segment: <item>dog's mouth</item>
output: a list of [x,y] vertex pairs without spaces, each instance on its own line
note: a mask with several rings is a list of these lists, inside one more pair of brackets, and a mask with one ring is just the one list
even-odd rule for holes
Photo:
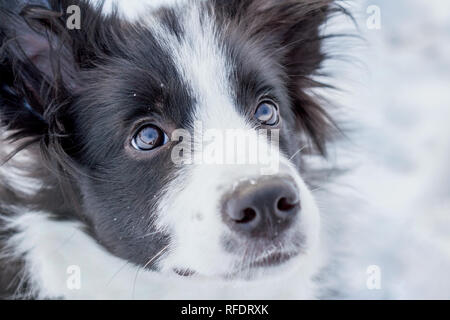
[[174,268],[173,271],[178,275],[184,277],[191,277],[197,274],[198,273],[190,269],[184,268]]
[[[245,263],[245,267],[240,267],[236,272],[236,270],[226,275],[216,277],[219,278],[228,279],[239,278],[240,275],[247,274],[252,270],[256,269],[267,268],[273,268],[284,264],[291,260],[295,257],[299,255],[300,252],[274,252],[264,256],[254,259],[246,264]],[[186,268],[174,268],[173,270],[175,274],[184,277],[188,277],[201,276],[201,274],[192,269]]]
[[254,261],[250,263],[250,268],[265,267],[272,267],[280,265],[288,261],[293,257],[297,255],[298,253],[276,252],[275,252],[261,258],[259,258]]

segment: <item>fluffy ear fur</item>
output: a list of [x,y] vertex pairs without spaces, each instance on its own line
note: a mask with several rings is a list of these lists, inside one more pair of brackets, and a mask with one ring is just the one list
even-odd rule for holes
[[322,49],[322,45],[324,38],[320,33],[320,27],[332,14],[346,11],[333,0],[215,0],[217,6],[222,9],[225,19],[233,21],[232,25],[238,26],[238,32],[265,47],[268,52],[272,52],[274,57],[280,62],[286,72],[289,92],[298,118],[298,123],[307,134],[312,142],[313,149],[325,156],[326,150],[326,142],[336,132],[336,128],[325,110],[312,98],[306,93],[310,88],[326,86],[313,80],[313,76],[319,74],[320,68],[326,56]]
[[[21,140],[21,144],[15,151],[17,152],[38,140],[41,144],[41,150],[45,153],[58,151],[60,155],[52,158],[59,158],[64,152],[62,145],[71,141],[63,142],[70,133],[71,122],[69,118],[70,106],[80,87],[81,70],[91,69],[99,59],[106,59],[108,53],[118,51],[111,47],[120,42],[115,39],[115,34],[122,32],[122,28],[116,32],[117,25],[126,30],[125,22],[120,22],[115,12],[107,17],[100,15],[101,3],[95,8],[88,1],[56,0],[39,0],[31,1],[42,5],[6,5],[0,0],[0,80],[0,119],[2,126],[7,128],[10,140]],[[69,30],[66,26],[68,15],[65,10],[74,3],[80,7],[82,13],[81,30]]]
[[70,95],[69,92],[76,88],[76,67],[71,50],[71,41],[65,26],[62,12],[56,12],[40,6],[25,6],[19,14],[10,10],[0,9],[0,40],[1,44],[0,57],[0,67],[2,71],[2,77],[0,84],[0,118],[5,126],[13,132],[11,138],[15,140],[27,138],[29,142],[38,140],[55,126],[59,127],[57,131],[63,132],[63,123],[58,117],[57,111],[64,103]]

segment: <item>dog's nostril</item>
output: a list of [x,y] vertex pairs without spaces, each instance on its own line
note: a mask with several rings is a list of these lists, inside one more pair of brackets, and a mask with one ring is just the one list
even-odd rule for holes
[[296,207],[298,206],[298,202],[293,202],[295,203],[290,202],[287,198],[283,197],[278,201],[277,206],[278,210],[283,211],[290,211]]
[[247,208],[242,211],[243,215],[241,219],[235,220],[236,223],[246,223],[250,222],[255,219],[257,214],[255,210],[251,208]]

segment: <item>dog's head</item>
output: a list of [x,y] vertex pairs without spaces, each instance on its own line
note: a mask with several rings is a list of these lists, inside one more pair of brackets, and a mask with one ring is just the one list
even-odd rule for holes
[[[1,30],[4,77],[2,86],[1,117],[14,138],[32,142],[39,141],[42,159],[61,179],[61,187],[66,194],[69,184],[75,197],[74,216],[86,223],[93,237],[113,254],[145,267],[163,272],[187,275],[197,274],[213,278],[245,278],[292,265],[306,265],[317,247],[319,228],[319,213],[313,197],[301,174],[303,154],[323,154],[331,122],[325,112],[307,93],[316,84],[311,78],[319,69],[323,58],[319,29],[332,9],[329,0],[211,0],[193,1],[152,11],[135,21],[124,21],[116,14],[103,16],[100,9],[79,1],[52,1],[51,7],[27,7],[20,16],[9,12],[1,12]],[[75,3],[80,7],[81,29],[67,29],[67,19],[73,19],[66,9]]]

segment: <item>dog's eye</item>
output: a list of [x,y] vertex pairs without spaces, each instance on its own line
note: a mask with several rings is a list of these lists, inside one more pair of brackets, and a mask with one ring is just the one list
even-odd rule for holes
[[136,149],[142,151],[148,151],[153,150],[167,143],[168,139],[167,135],[159,128],[153,125],[146,125],[138,130],[132,141],[132,146]]
[[261,103],[260,103],[256,111],[254,116],[256,120],[260,123],[264,125],[274,126],[274,125],[278,124],[279,118],[278,109],[274,102],[269,101],[265,101]]

